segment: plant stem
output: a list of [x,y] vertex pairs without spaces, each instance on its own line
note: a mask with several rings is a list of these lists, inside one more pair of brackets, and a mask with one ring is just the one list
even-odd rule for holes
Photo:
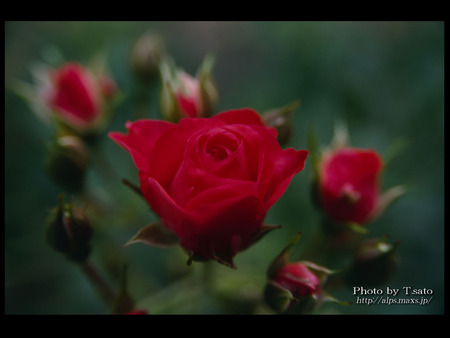
[[79,265],[80,267],[85,274],[93,285],[103,300],[109,305],[113,305],[116,298],[115,292],[113,291],[103,278],[98,271],[90,262],[87,261]]
[[214,274],[214,264],[218,264],[216,262],[212,261],[201,262],[201,280],[204,286],[205,291],[209,293],[213,290]]

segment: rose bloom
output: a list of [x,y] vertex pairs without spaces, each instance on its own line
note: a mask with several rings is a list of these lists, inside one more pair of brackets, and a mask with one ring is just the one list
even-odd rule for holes
[[331,219],[337,222],[352,222],[362,225],[370,220],[375,214],[377,210],[379,202],[379,176],[383,165],[381,157],[373,150],[369,150],[347,147],[343,147],[328,152],[323,157],[320,163],[319,172],[319,197],[321,205],[323,209]]
[[299,263],[289,263],[280,268],[271,279],[271,283],[272,283],[288,291],[297,299],[315,294],[319,292],[320,279],[306,267],[304,264],[298,262]]
[[127,123],[128,134],[113,132],[109,134],[112,139],[129,151],[139,171],[140,185],[143,196],[165,225],[179,237],[181,246],[197,258],[216,260],[227,265],[233,265],[232,258],[236,253],[248,247],[260,236],[267,210],[281,197],[294,175],[302,170],[307,156],[307,150],[282,149],[277,141],[275,129],[266,127],[258,113],[248,108],[224,112],[210,118],[184,118],[177,124],[156,120],[142,120]]
[[42,91],[42,95],[46,106],[55,113],[57,117],[68,125],[78,129],[87,129],[96,125],[104,118],[104,105],[103,98],[109,98],[113,96],[116,90],[115,83],[110,79],[106,77],[96,77],[86,68],[75,62],[68,62],[60,68],[49,72],[49,80],[46,86]]

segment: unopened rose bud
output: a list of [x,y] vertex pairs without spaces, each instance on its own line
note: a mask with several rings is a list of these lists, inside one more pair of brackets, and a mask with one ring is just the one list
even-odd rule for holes
[[195,78],[182,70],[175,68],[170,62],[163,62],[160,68],[162,81],[161,104],[162,114],[166,120],[176,123],[182,118],[187,117],[193,118],[200,117],[209,117],[213,114],[214,106],[217,100],[217,91],[212,76],[213,58],[206,57]]
[[291,249],[298,240],[300,235],[298,233],[270,265],[268,272],[268,281],[264,293],[264,297],[266,304],[278,313],[294,312],[297,313],[309,313],[324,300],[326,295],[323,288],[328,276],[334,272],[308,261],[291,262],[289,257]]
[[47,222],[46,236],[47,242],[54,250],[63,254],[70,260],[76,262],[84,262],[88,257],[91,251],[90,242],[92,235],[92,229],[90,224],[85,215],[79,214],[74,210],[71,202],[66,204],[64,200],[65,195],[60,195],[58,202],[58,206],[50,212]]
[[146,82],[150,82],[157,78],[159,73],[159,65],[165,53],[165,45],[163,39],[156,33],[149,32],[140,36],[138,40],[133,45],[131,53],[131,66],[134,73],[142,80]]
[[319,194],[322,208],[331,219],[339,223],[355,223],[360,225],[364,225],[372,218],[377,207],[379,196],[379,175],[382,169],[382,160],[376,151],[346,147],[327,152],[323,157],[320,165]]
[[70,192],[80,192],[83,188],[87,166],[89,159],[89,152],[82,139],[81,139],[76,136],[67,135],[55,139],[47,149],[45,165],[47,171],[54,182]]
[[378,286],[388,281],[393,274],[397,265],[397,257],[396,250],[398,246],[398,243],[391,244],[384,239],[368,239],[362,243],[355,253],[350,271],[348,275],[348,282],[352,285],[360,284],[370,286]]
[[313,182],[314,196],[319,207],[331,223],[348,225],[352,229],[357,232],[366,230],[362,226],[366,225],[382,214],[385,208],[395,199],[405,192],[401,186],[394,187],[383,193],[380,192],[382,171],[384,166],[383,158],[376,150],[359,148],[350,146],[348,134],[344,127],[337,128],[331,145],[314,162],[315,178]]
[[273,127],[277,130],[277,138],[279,142],[282,146],[287,144],[290,140],[292,136],[293,130],[292,120],[294,111],[298,106],[300,102],[296,101],[280,108],[270,110],[263,114],[263,118],[265,122],[268,126]]
[[312,309],[316,301],[320,295],[320,280],[308,267],[301,262],[295,263],[288,263],[275,272],[267,284],[265,291],[265,300],[270,307],[278,313],[283,312],[294,306],[298,307],[301,304],[302,312],[306,312]]
[[67,62],[59,68],[48,70],[46,74],[46,81],[41,82],[41,86],[38,90],[40,99],[54,120],[62,127],[80,135],[89,135],[97,132],[104,124],[109,114],[108,107],[106,100],[111,100],[117,91],[115,83],[112,79],[104,74],[97,74],[91,69],[75,62]]

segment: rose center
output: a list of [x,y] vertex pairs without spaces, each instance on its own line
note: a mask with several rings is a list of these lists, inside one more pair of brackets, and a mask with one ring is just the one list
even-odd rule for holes
[[360,198],[361,197],[359,192],[355,190],[355,188],[351,185],[349,183],[345,183],[342,187],[340,193],[340,198],[350,203],[354,203],[358,201]]
[[207,151],[207,152],[214,160],[219,161],[224,159],[228,157],[228,150],[222,147],[216,147],[208,150]]
[[239,144],[238,140],[227,133],[220,133],[222,134],[217,134],[210,137],[206,144],[205,149],[204,147],[205,154],[210,156],[213,160],[217,161],[221,161],[227,158],[237,149]]

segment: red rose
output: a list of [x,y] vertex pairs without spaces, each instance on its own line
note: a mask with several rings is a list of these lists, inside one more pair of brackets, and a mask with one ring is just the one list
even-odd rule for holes
[[290,292],[295,299],[312,295],[319,291],[320,280],[307,266],[299,262],[295,263],[288,263],[279,269],[272,278],[271,282],[280,287]]
[[210,118],[186,118],[175,124],[163,121],[145,120],[127,123],[128,134],[110,133],[110,137],[129,151],[139,171],[140,185],[144,197],[163,223],[179,237],[181,246],[198,257],[232,264],[232,258],[237,252],[246,248],[256,240],[261,231],[266,214],[270,207],[281,197],[294,175],[303,169],[308,151],[291,149],[282,150],[276,139],[276,133],[274,129],[266,127],[258,114],[251,109],[240,109],[222,113]]
[[97,78],[86,68],[74,62],[68,62],[60,68],[49,73],[49,82],[43,92],[44,100],[46,104],[56,115],[60,119],[70,126],[80,129],[86,129],[98,123],[103,117],[104,110],[103,103],[103,97],[110,97],[116,92],[115,83],[110,79],[104,76]]
[[369,221],[378,209],[379,203],[379,176],[383,165],[381,157],[374,151],[348,147],[342,147],[328,152],[323,157],[320,163],[319,170],[319,197],[321,205],[324,210],[332,220],[339,222],[353,222],[361,225]]

